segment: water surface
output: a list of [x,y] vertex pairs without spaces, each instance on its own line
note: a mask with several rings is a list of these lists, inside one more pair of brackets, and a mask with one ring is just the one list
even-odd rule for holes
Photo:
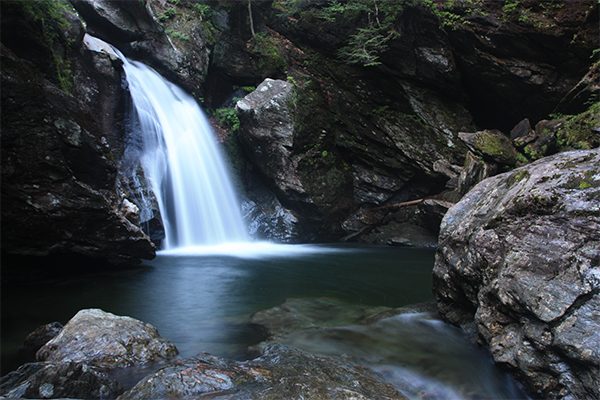
[[[2,374],[6,373],[24,361],[16,353],[26,334],[43,324],[58,321],[64,324],[82,308],[98,308],[119,315],[131,316],[156,326],[162,336],[177,346],[182,357],[190,357],[204,351],[217,356],[240,358],[247,346],[257,343],[261,338],[246,323],[254,312],[283,304],[287,298],[325,298],[345,302],[351,305],[400,307],[434,300],[431,290],[431,272],[434,260],[434,250],[381,247],[339,246],[281,246],[277,252],[257,245],[254,252],[247,249],[227,256],[215,248],[199,256],[196,248],[184,252],[165,252],[140,267],[116,272],[96,273],[48,282],[2,285]],[[505,385],[505,377],[496,374],[490,359],[482,354],[472,355],[473,349],[455,329],[440,322],[424,322],[405,318],[386,323],[386,337],[393,337],[391,349],[381,335],[349,330],[351,341],[345,336],[334,343],[330,342],[339,333],[295,341],[300,348],[303,340],[308,350],[329,354],[347,353],[369,362],[383,374],[392,377],[399,374],[415,382],[423,383],[410,374],[422,377],[429,374],[434,382],[441,371],[453,371],[454,378],[443,378],[459,381],[460,371],[481,370],[485,365],[487,379],[493,379],[492,386]],[[370,347],[374,341],[385,344],[380,350],[365,349],[364,344],[354,343],[356,336],[367,337]],[[497,391],[503,398],[515,398],[512,387]],[[425,339],[425,345],[415,344]],[[473,393],[483,393],[477,387]],[[436,347],[444,350],[431,352]],[[372,354],[366,358],[365,351]]]

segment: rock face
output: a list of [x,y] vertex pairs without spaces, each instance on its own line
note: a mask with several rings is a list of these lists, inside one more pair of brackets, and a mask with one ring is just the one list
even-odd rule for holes
[[538,395],[547,398],[600,398],[597,382],[600,362],[600,278],[600,149],[562,153],[548,157],[526,166],[482,181],[447,213],[442,222],[434,273],[434,289],[441,315],[451,323],[474,327],[490,350],[495,361],[507,368]]
[[62,362],[42,362],[25,364],[18,369],[2,377],[0,387],[0,395],[4,398],[35,398],[39,399],[62,398],[97,399],[105,399],[114,398],[124,391],[122,386],[116,381],[110,379],[105,375],[94,370],[85,364],[73,362]]
[[68,361],[79,362],[102,368],[119,368],[152,361],[171,358],[178,354],[177,350],[171,343],[159,336],[157,329],[151,325],[129,317],[122,317],[96,309],[89,309],[78,312],[65,326],[58,335],[39,350],[36,355],[37,361]]
[[140,381],[136,386],[119,397],[120,400],[201,397],[270,400],[300,398],[310,400],[345,399],[401,400],[405,398],[374,372],[354,362],[333,357],[316,356],[305,352],[278,344],[271,344],[266,347],[262,357],[248,362],[236,362],[204,354],[188,359],[178,360],[168,364],[155,373]]
[[84,104],[45,80],[2,45],[2,250],[14,254],[36,256],[65,253],[83,255],[117,264],[140,262],[141,258],[150,259],[155,256],[155,247],[141,230],[126,219],[121,212],[122,200],[115,190],[117,167],[107,141],[94,117]]

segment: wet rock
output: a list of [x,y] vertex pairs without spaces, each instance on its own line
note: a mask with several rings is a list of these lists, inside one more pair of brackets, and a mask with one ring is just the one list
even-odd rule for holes
[[357,306],[336,300],[319,298],[290,298],[282,305],[254,313],[250,319],[251,323],[265,327],[271,340],[278,338],[294,331],[311,328],[359,324],[366,320],[372,321],[373,317],[382,313],[392,310],[388,307],[379,307]]
[[256,240],[271,240],[280,243],[294,243],[299,241],[302,234],[299,224],[299,219],[292,211],[284,207],[277,198],[274,193],[263,186],[254,182],[247,189],[246,198],[242,200],[242,214],[245,221],[250,237]]
[[58,335],[64,326],[58,322],[54,322],[39,327],[27,336],[25,339],[23,347],[29,351],[36,352],[49,341]]
[[520,168],[485,180],[472,189],[458,204],[449,210],[442,222],[434,273],[434,289],[441,315],[454,324],[464,324],[470,317],[484,343],[488,346],[495,361],[501,364],[540,396],[550,398],[584,398],[600,396],[592,376],[597,376],[600,357],[598,346],[600,339],[597,308],[599,287],[600,203],[600,150],[562,152]]
[[87,309],[79,312],[67,323],[58,336],[51,340],[37,352],[36,357],[38,361],[72,361],[85,363],[94,366],[104,368],[114,368],[125,367],[157,360],[171,358],[178,354],[177,349],[168,341],[159,336],[157,329],[151,325],[129,317],[119,316],[96,309]]
[[155,257],[155,247],[141,230],[126,219],[120,212],[120,200],[115,188],[117,165],[103,132],[88,108],[81,102],[43,79],[36,71],[32,70],[3,45],[2,50],[2,219],[3,223],[2,236],[3,250],[11,254],[38,256],[60,253],[82,255],[116,264],[139,263],[142,258],[149,259]]
[[55,361],[53,362],[38,362],[25,364],[18,369],[2,377],[0,385],[0,397],[5,398],[35,398],[39,399],[62,398],[97,399],[113,399],[123,392],[123,387],[116,381],[97,371],[85,364],[67,361]]
[[316,400],[337,399],[406,399],[400,393],[372,371],[348,359],[318,356],[278,344],[269,344],[261,357],[247,362],[236,362],[204,354],[188,359],[177,360],[168,364],[155,373],[140,381],[136,386],[119,397],[120,400],[167,398],[185,398],[195,396],[217,398],[269,400],[299,398]]

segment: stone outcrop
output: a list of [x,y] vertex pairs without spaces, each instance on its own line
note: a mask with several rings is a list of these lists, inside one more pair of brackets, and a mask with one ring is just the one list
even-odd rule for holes
[[241,399],[258,399],[267,400],[299,398],[310,400],[345,399],[401,400],[406,398],[379,376],[370,370],[352,361],[333,357],[318,356],[278,344],[271,344],[266,347],[261,357],[247,362],[237,362],[204,354],[192,358],[173,361],[139,382],[135,387],[117,398],[121,400],[148,399],[162,398],[221,397]]
[[33,256],[56,254],[78,254],[117,264],[134,263],[155,257],[155,247],[141,230],[126,219],[121,212],[122,199],[115,191],[117,168],[111,149],[103,132],[88,108],[80,101],[51,84],[17,57],[6,47],[2,46],[2,249],[8,253]]
[[[106,0],[75,0],[70,1],[87,24],[89,33],[116,46],[127,55],[138,59],[143,58],[146,62],[184,87],[190,92],[202,96],[201,84],[205,79],[209,63],[209,49],[207,45],[207,37],[202,24],[193,24],[186,22],[189,14],[199,17],[193,9],[186,10],[187,16],[175,13],[175,9],[165,2],[154,1],[142,2],[126,2]],[[169,37],[167,30],[178,34]]]
[[97,371],[85,364],[66,361],[42,362],[24,364],[19,369],[2,377],[0,384],[0,396],[11,399],[20,398],[50,399],[55,398],[98,399],[113,399],[123,392],[123,387],[116,381],[109,378],[104,374]]
[[521,168],[485,180],[477,185],[455,206],[449,210],[442,222],[433,277],[434,290],[441,315],[450,322],[477,331],[482,341],[488,346],[495,361],[510,371],[538,395],[547,398],[596,398],[600,396],[597,383],[600,361],[599,307],[600,303],[600,234],[600,149],[562,153],[548,157]]
[[96,367],[112,369],[146,363],[156,360],[163,360],[171,358],[178,354],[177,349],[168,341],[160,336],[156,328],[151,325],[129,317],[119,316],[96,309],[86,309],[78,312],[64,327],[57,336],[44,345],[37,353],[36,357],[38,361],[49,361],[56,362],[63,361],[84,363]]

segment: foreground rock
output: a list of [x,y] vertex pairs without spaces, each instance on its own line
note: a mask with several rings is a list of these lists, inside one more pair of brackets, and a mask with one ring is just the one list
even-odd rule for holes
[[308,400],[345,399],[406,399],[383,379],[369,369],[350,360],[333,357],[316,356],[305,352],[278,344],[271,344],[266,347],[262,357],[249,362],[236,362],[204,354],[188,359],[174,361],[164,366],[158,371],[139,382],[136,386],[119,397],[120,400],[199,397],[227,399],[257,399],[266,400],[302,398]]
[[4,398],[38,398],[42,399],[55,398],[105,399],[114,398],[123,392],[123,388],[117,381],[109,379],[105,375],[94,370],[86,364],[71,362],[47,362],[29,363],[22,366],[16,371],[10,373],[2,378],[0,388],[0,395]]
[[513,372],[516,377],[545,398],[599,398],[600,392],[597,383],[600,361],[600,265],[600,149],[557,154],[516,170],[490,178],[480,183],[446,214],[442,223],[434,273],[434,289],[441,315],[451,323],[474,328],[491,351],[494,360]]
[[40,349],[36,355],[38,361],[70,361],[79,362],[102,368],[114,368],[125,367],[157,360],[172,358],[178,354],[178,350],[167,340],[159,336],[157,329],[151,325],[129,317],[119,316],[96,309],[87,309],[79,312],[68,322],[59,334]]

